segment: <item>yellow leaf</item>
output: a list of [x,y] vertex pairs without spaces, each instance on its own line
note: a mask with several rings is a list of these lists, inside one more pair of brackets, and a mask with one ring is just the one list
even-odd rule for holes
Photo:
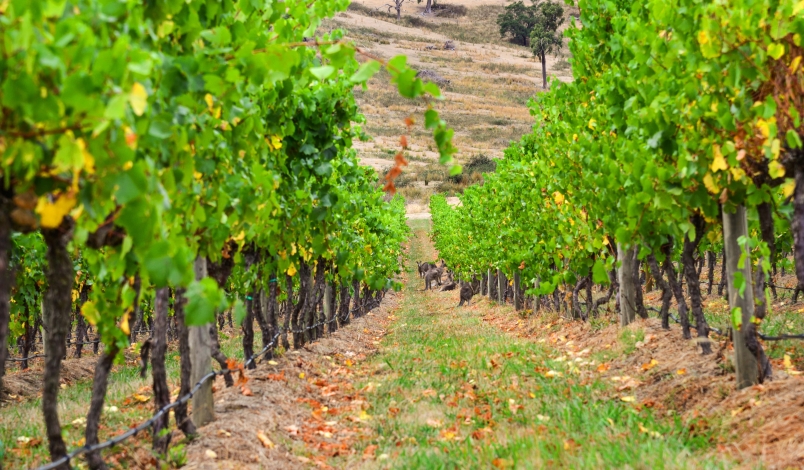
[[121,331],[126,335],[130,335],[129,319],[129,315],[128,314],[124,314],[121,320],[120,327]]
[[282,148],[282,138],[278,135],[272,135],[268,141],[269,147],[274,150],[278,150]]
[[563,203],[565,199],[565,197],[559,192],[557,191],[553,193],[553,196],[555,203],[559,205]]
[[697,35],[698,41],[701,45],[706,45],[709,41],[708,32],[704,30],[700,31],[699,31]]
[[55,228],[59,226],[64,218],[76,204],[76,200],[74,196],[70,194],[63,194],[51,203],[46,195],[41,196],[38,201],[35,211],[40,217],[40,225],[44,228]]
[[306,378],[305,377],[305,372],[304,374],[303,372],[299,374],[299,378],[302,379]]
[[588,127],[590,130],[594,130],[596,126],[596,121],[593,117],[592,119],[590,119],[588,123]]
[[675,372],[679,375],[683,375],[687,373],[686,369],[684,368],[680,368],[682,369],[679,369]]
[[790,65],[789,68],[790,73],[793,74],[796,72],[801,62],[802,58],[802,56],[797,56],[792,60]]
[[768,164],[769,175],[773,178],[780,178],[784,177],[786,172],[784,167],[776,160],[771,160]]
[[745,171],[741,168],[737,167],[733,167],[729,169],[735,181],[740,181],[746,176]]
[[651,369],[657,365],[658,363],[658,361],[654,359],[651,359],[650,362],[646,363],[642,365],[642,370],[646,371]]
[[95,170],[95,160],[91,153],[86,150],[86,142],[81,138],[75,140],[77,144],[81,150],[83,155],[83,167],[84,171],[88,174],[94,174]]
[[790,197],[794,192],[795,188],[795,180],[791,180],[785,183],[782,187],[783,192],[783,196],[786,198]]
[[271,441],[263,431],[258,431],[257,436],[257,438],[265,448],[274,448],[275,444]]
[[95,305],[92,301],[87,301],[82,305],[81,309],[81,313],[90,325],[95,326],[100,317],[99,313]]
[[728,165],[720,150],[720,146],[716,145],[713,148],[713,160],[710,166],[710,171],[715,172],[728,169]]
[[791,358],[789,355],[785,354],[783,360],[784,366],[786,369],[790,369],[793,367]]
[[620,398],[622,400],[620,401],[631,403],[629,402],[633,402],[636,400],[634,396],[624,396]]
[[[800,12],[804,11],[804,0],[802,0],[795,4],[793,8],[793,16],[797,16]],[[798,43],[795,45],[799,45]]]
[[757,127],[761,133],[766,139],[770,137],[770,130],[769,123],[763,119],[759,119],[757,123]]
[[147,106],[147,100],[148,96],[146,91],[143,85],[138,82],[135,82],[129,95],[129,103],[135,115],[140,116],[143,114]]
[[361,410],[361,411],[358,418],[360,419],[358,420],[370,420],[371,418],[371,416],[367,414],[365,410]]
[[148,402],[150,398],[144,395],[140,394],[134,394],[132,397],[134,400],[140,403],[144,403]]
[[707,172],[703,179],[703,182],[708,191],[712,194],[717,194],[720,192],[720,188],[714,183],[711,173]]
[[288,268],[286,272],[287,274],[288,275],[292,277],[293,276],[296,274],[297,270],[294,264],[291,264]]
[[213,110],[213,105],[214,103],[213,98],[211,94],[206,94],[204,98],[210,112],[214,111]]

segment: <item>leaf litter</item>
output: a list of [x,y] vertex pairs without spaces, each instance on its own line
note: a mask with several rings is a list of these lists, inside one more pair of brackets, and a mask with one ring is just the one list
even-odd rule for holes
[[331,468],[326,459],[336,456],[355,455],[359,458],[375,459],[373,450],[354,446],[360,437],[369,431],[372,418],[362,394],[372,390],[371,384],[360,391],[354,386],[355,368],[376,352],[379,340],[387,333],[386,324],[399,302],[399,294],[389,292],[380,307],[336,332],[298,350],[289,351],[281,357],[260,363],[256,370],[243,370],[235,361],[230,365],[239,374],[235,387],[226,388],[220,377],[216,380],[215,405],[215,421],[199,429],[200,437],[187,445],[187,469],[272,469]]

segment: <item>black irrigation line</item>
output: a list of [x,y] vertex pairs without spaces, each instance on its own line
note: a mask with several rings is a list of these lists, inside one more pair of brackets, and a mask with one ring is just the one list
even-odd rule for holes
[[[766,335],[758,332],[757,334],[762,340],[767,341],[774,341],[793,340],[795,339],[800,340],[804,340],[804,334],[781,334],[777,336]],[[723,331],[713,326],[709,326],[709,329],[722,336],[725,335]],[[675,322],[680,324],[680,320],[669,311],[668,314]],[[650,310],[652,310],[658,313],[662,313],[659,310],[653,307],[646,307]],[[696,325],[690,325],[690,328],[698,329]]]
[[[23,358],[7,357],[6,360],[8,362],[22,362],[33,359],[47,357],[43,354],[38,354],[36,355],[30,356]],[[67,345],[70,346],[87,345],[102,344],[102,341],[98,339],[98,340],[83,342],[67,342]],[[141,332],[150,332],[153,330],[144,330]],[[42,345],[41,341],[40,343],[35,344]]]
[[[771,288],[781,289],[782,290],[795,291],[798,289],[796,288],[792,288],[776,285],[770,283],[766,283],[766,287]],[[699,281],[699,284],[707,284],[708,286],[709,282],[707,281]],[[682,281],[679,285],[683,286],[687,285],[687,283]],[[720,283],[714,283],[714,285],[720,285]],[[724,286],[725,288],[725,283]]]
[[[148,420],[118,436],[103,442],[89,446],[80,447],[51,463],[37,468],[36,470],[50,470],[69,462],[82,454],[98,451],[116,445],[150,427],[167,412],[179,405],[188,402],[205,382],[217,376],[232,372],[232,369],[220,369],[207,374],[198,381],[187,394],[177,399],[159,410]],[[270,343],[264,346],[261,351],[253,355],[243,364],[245,368],[273,347],[280,336],[288,332],[279,330],[273,337]],[[294,334],[303,333],[334,322],[338,320],[337,314],[332,319],[298,330],[288,330]]]

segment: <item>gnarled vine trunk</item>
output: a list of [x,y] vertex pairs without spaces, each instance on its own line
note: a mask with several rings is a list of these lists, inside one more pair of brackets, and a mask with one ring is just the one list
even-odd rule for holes
[[[178,331],[179,345],[180,369],[180,386],[179,397],[188,394],[194,384],[191,383],[192,371],[192,367],[189,336],[189,330],[185,323],[184,307],[186,300],[184,295],[185,289],[181,288],[177,288],[175,292],[174,303],[174,314]],[[196,435],[196,428],[194,422],[190,419],[187,408],[187,402],[174,407],[174,414],[177,427],[188,437]]]
[[[167,374],[165,366],[165,362],[167,347],[167,325],[169,294],[167,286],[157,289],[154,307],[154,321],[152,335],[152,354],[151,358],[154,401],[156,411],[170,404],[170,392],[167,382]],[[158,455],[166,456],[171,437],[171,433],[168,427],[169,421],[169,414],[165,413],[153,423],[153,449]]]
[[[0,401],[4,394],[3,379],[5,372],[5,365],[8,351],[6,347],[9,332],[10,310],[10,300],[12,281],[12,275],[10,261],[12,244],[11,239],[11,222],[9,214],[11,209],[11,203],[4,195],[0,195]],[[27,368],[27,363],[23,365]]]
[[709,328],[704,315],[698,273],[695,267],[694,253],[703,237],[705,229],[705,222],[702,216],[698,215],[691,216],[691,221],[696,230],[696,235],[693,241],[686,234],[682,254],[682,261],[684,265],[684,273],[687,281],[687,285],[690,298],[691,309],[695,318],[697,326],[697,334],[702,350],[702,354],[708,354],[712,353],[711,344],[708,339]]
[[[119,350],[116,344],[112,343],[107,348],[104,353],[98,361],[95,368],[93,380],[93,386],[89,410],[86,418],[85,439],[86,444],[90,446],[98,443],[98,433],[102,411],[108,386],[108,377],[112,367],[115,358]],[[99,451],[87,453],[87,461],[91,470],[105,470],[107,467],[104,462]]]
[[664,279],[655,256],[651,252],[648,256],[646,260],[651,271],[653,277],[662,292],[662,305],[659,313],[662,323],[662,328],[669,329],[669,309],[673,294],[671,289],[667,282]]
[[691,334],[689,320],[688,308],[681,284],[678,280],[673,263],[670,257],[670,253],[672,252],[671,245],[665,245],[664,250],[665,257],[664,269],[667,274],[668,279],[668,283],[676,299],[678,306],[679,321],[682,328],[682,335],[684,339],[691,339]]
[[[58,228],[42,230],[47,249],[47,260],[46,279],[48,288],[45,294],[44,303],[46,313],[46,356],[42,400],[43,414],[51,459],[54,461],[66,455],[66,446],[62,435],[58,412],[58,395],[60,387],[61,362],[66,353],[66,339],[69,328],[72,305],[71,297],[74,278],[74,268],[67,246],[72,237],[75,222],[67,215]],[[65,464],[58,468],[68,470],[69,465]]]

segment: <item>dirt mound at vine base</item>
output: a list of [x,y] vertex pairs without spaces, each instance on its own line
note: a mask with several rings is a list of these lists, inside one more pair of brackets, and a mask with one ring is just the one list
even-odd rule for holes
[[[31,361],[31,367],[27,369],[8,372],[3,379],[4,392],[7,393],[6,399],[20,401],[41,395],[44,371],[43,359],[36,359]],[[75,382],[93,377],[97,357],[90,353],[80,358],[70,358],[63,361],[60,375],[61,383],[68,385]]]
[[263,361],[256,370],[247,371],[250,396],[237,387],[225,388],[221,378],[215,384],[215,421],[200,429],[200,437],[187,446],[188,465],[183,468],[190,470],[235,469],[286,469],[307,468],[312,463],[324,468],[328,457],[353,453],[352,445],[358,437],[369,430],[363,422],[365,401],[361,397],[361,391],[352,387],[355,376],[354,366],[376,352],[380,339],[387,333],[386,326],[401,299],[401,294],[388,293],[379,308],[335,333],[299,350],[292,350],[274,361],[275,365]]
[[731,361],[732,349],[724,338],[712,337],[712,354],[702,355],[696,340],[683,341],[680,327],[674,325],[668,330],[661,328],[660,319],[638,320],[626,328],[635,331],[642,329],[645,339],[636,343],[627,355],[619,339],[624,330],[614,323],[596,331],[589,323],[565,320],[550,312],[522,319],[509,307],[488,308],[483,319],[504,331],[561,348],[596,351],[611,349],[622,353],[601,367],[601,378],[621,383],[623,377],[633,378],[632,387],[612,394],[612,398],[633,394],[640,406],[653,407],[656,413],[679,414],[693,433],[705,433],[715,427],[718,435],[717,451],[741,462],[742,467],[753,468],[758,464],[769,469],[804,468],[804,377],[787,375],[782,361],[773,361],[773,381],[736,391],[734,370]]

